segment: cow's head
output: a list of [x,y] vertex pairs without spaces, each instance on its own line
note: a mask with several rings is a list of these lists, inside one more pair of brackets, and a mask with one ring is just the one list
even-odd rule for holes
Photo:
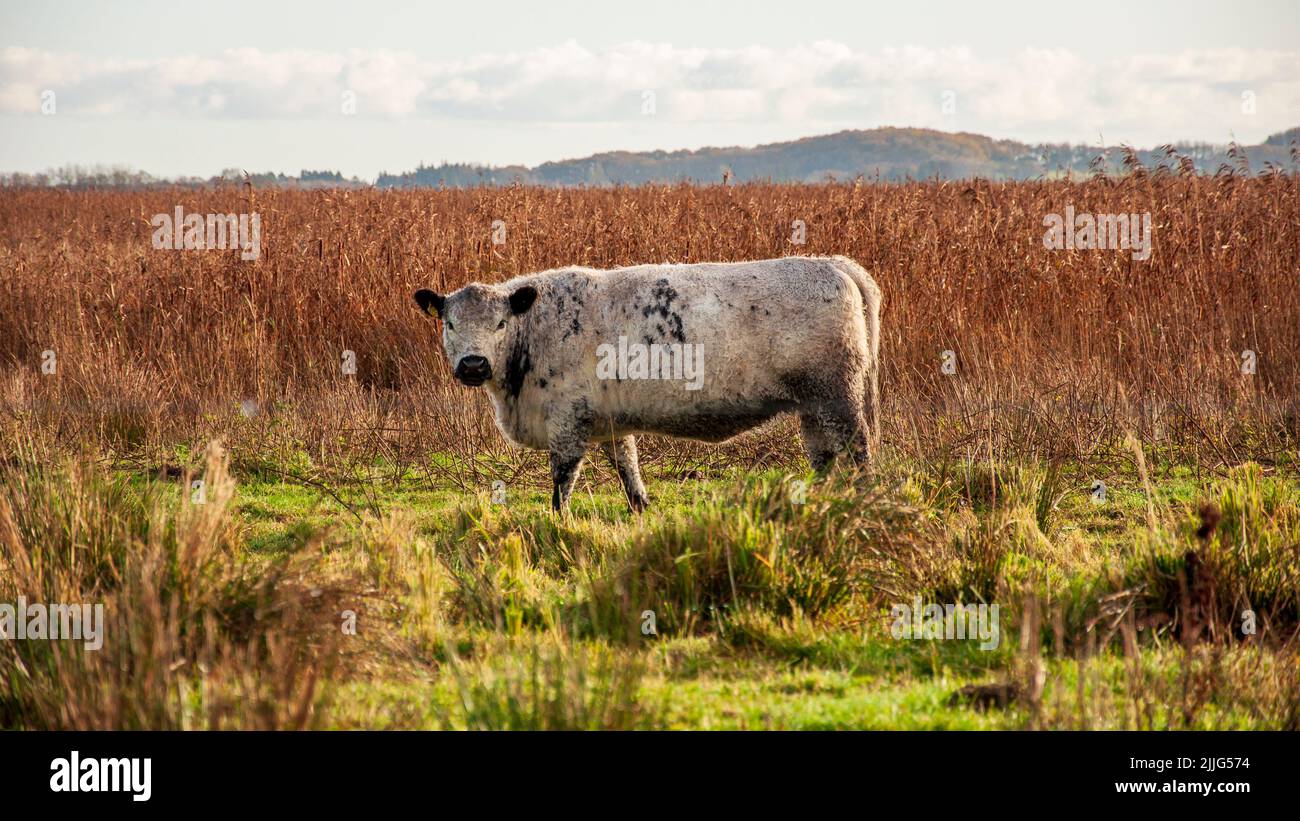
[[418,290],[414,296],[419,307],[430,316],[436,315],[442,319],[444,349],[456,379],[469,386],[478,386],[503,375],[511,324],[531,308],[537,295],[535,287],[525,285],[509,290],[493,285],[471,284],[445,297],[427,289]]

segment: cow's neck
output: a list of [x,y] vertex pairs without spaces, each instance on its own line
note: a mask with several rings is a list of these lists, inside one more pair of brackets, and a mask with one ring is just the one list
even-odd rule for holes
[[525,441],[530,438],[523,429],[526,417],[522,412],[526,394],[525,382],[533,367],[529,334],[525,326],[519,330],[507,345],[503,374],[500,382],[492,381],[488,386],[496,413],[498,424],[506,434],[517,441]]

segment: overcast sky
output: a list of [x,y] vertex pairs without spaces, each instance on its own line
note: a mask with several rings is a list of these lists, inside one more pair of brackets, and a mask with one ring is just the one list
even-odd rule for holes
[[1151,146],[1177,140],[1251,143],[1300,123],[1300,2],[1288,0],[1145,2],[941,2],[640,0],[427,3],[233,0],[212,3],[0,0],[0,171],[35,171],[65,163],[130,165],[156,174],[210,176],[227,167],[295,173],[304,168],[338,170],[365,178],[442,161],[533,164],[614,149],[644,150],[756,144],[856,128],[895,125],[970,131],[1003,138]]

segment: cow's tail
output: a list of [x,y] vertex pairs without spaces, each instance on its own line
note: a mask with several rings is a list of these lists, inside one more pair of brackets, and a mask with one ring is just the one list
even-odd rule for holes
[[879,384],[880,362],[879,356],[880,340],[880,316],[882,293],[872,276],[859,264],[845,256],[834,256],[829,259],[835,267],[850,278],[856,285],[862,297],[867,338],[868,359],[864,375],[864,416],[869,428],[873,451],[879,449],[881,431],[880,422],[880,393]]

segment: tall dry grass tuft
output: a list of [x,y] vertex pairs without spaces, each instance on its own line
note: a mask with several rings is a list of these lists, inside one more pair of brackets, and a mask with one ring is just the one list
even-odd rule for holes
[[234,490],[224,452],[214,444],[207,451],[203,497],[171,496],[156,483],[145,484],[109,474],[84,459],[49,466],[23,461],[0,468],[0,603],[103,605],[104,621],[98,649],[84,641],[28,639],[0,641],[0,727],[72,729],[294,728],[311,726],[319,694],[317,684],[329,656],[332,634],[322,631],[318,615],[340,592],[305,588],[300,580],[315,560],[302,554],[268,562],[253,562],[245,553],[231,502]]

